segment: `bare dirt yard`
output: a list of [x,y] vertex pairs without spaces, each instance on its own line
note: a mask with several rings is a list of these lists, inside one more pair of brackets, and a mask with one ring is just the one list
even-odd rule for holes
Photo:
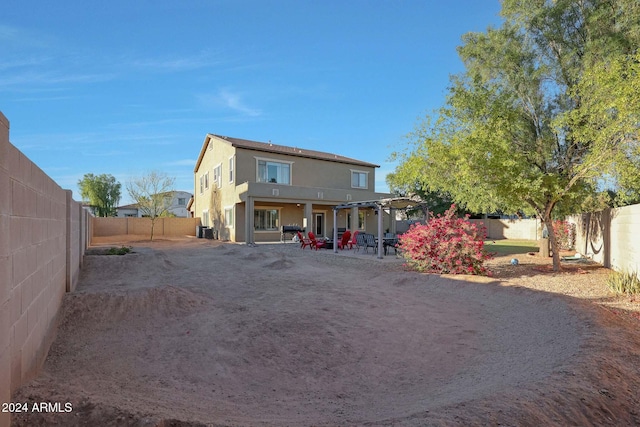
[[548,271],[548,260],[522,255],[518,266],[510,266],[508,256],[492,260],[493,278],[429,275],[406,271],[393,254],[379,261],[373,254],[302,250],[295,243],[248,246],[193,238],[153,241],[103,241],[102,246],[131,245],[134,252],[123,256],[87,255],[76,292],[65,295],[58,333],[41,374],[16,392],[13,402],[71,402],[72,412],[14,414],[14,426],[306,426],[542,425],[611,426],[640,425],[640,326],[638,301],[609,294],[603,282],[609,270],[594,265],[568,266],[559,274]]

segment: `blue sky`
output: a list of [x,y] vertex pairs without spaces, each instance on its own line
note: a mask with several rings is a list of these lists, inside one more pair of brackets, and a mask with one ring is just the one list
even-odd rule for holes
[[376,191],[388,191],[383,177],[396,166],[388,161],[391,152],[405,144],[404,136],[412,130],[420,118],[442,105],[450,75],[464,70],[455,50],[464,33],[499,25],[499,0],[348,0],[251,0],[208,1],[112,0],[105,2],[58,0],[4,0],[0,13],[0,109],[11,122],[10,141],[79,200],[77,182],[86,173],[114,175],[123,185],[123,204],[129,201],[124,186],[133,177],[155,168],[176,178],[176,189],[193,192],[193,168],[206,133],[210,133],[330,152],[378,164]]

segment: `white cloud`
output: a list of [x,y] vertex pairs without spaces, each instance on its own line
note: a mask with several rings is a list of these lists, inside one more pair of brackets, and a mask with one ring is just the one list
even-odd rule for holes
[[243,99],[243,95],[237,92],[233,92],[228,89],[221,89],[216,95],[202,95],[198,97],[202,104],[208,107],[216,107],[228,109],[249,117],[258,117],[262,115],[262,111],[258,109],[248,106]]
[[220,52],[203,51],[199,53],[189,56],[180,56],[157,58],[135,59],[131,61],[122,61],[125,62],[130,62],[133,66],[161,71],[182,71],[198,69],[208,67],[216,67],[226,62],[222,57]]

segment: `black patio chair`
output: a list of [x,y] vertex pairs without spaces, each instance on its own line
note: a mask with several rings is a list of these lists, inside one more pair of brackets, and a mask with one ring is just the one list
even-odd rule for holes
[[366,248],[366,246],[365,233],[358,232],[356,236],[356,249],[358,252],[361,247]]
[[365,233],[365,253],[369,252],[368,251],[369,246],[370,247],[374,248],[374,253],[377,253],[377,244],[375,240],[375,236],[372,234]]

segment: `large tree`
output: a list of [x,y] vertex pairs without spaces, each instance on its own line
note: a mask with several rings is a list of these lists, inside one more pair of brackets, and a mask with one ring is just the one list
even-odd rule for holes
[[150,171],[145,175],[134,178],[127,183],[127,189],[130,197],[137,205],[143,216],[150,218],[151,224],[151,229],[150,240],[153,240],[154,229],[156,221],[158,217],[167,216],[174,194],[174,188],[175,178],[169,176],[165,173],[157,171]]
[[116,208],[119,202],[121,195],[121,184],[117,182],[114,176],[107,174],[96,175],[89,173],[84,175],[83,179],[78,181],[78,185],[81,194],[82,200],[86,202],[92,207],[94,214],[100,217],[108,217],[116,215]]
[[[559,268],[559,247],[550,222],[555,211],[576,211],[583,201],[596,199],[599,180],[613,177],[618,183],[633,184],[630,171],[638,164],[638,110],[624,108],[611,102],[611,97],[619,101],[625,98],[607,90],[619,83],[630,89],[637,76],[637,49],[640,38],[640,11],[635,0],[504,0],[502,4],[503,24],[498,28],[489,28],[486,32],[466,34],[458,51],[465,65],[465,72],[452,77],[446,103],[434,116],[422,122],[411,136],[413,144],[409,150],[395,155],[402,161],[394,174],[410,183],[417,182],[430,191],[444,191],[473,211],[516,213],[520,211],[538,216],[547,227],[553,252],[554,270]],[[614,84],[603,77],[617,62],[630,69],[630,75],[617,77]],[[590,115],[596,111],[602,113],[596,121]],[[629,96],[637,102],[638,88]]]

